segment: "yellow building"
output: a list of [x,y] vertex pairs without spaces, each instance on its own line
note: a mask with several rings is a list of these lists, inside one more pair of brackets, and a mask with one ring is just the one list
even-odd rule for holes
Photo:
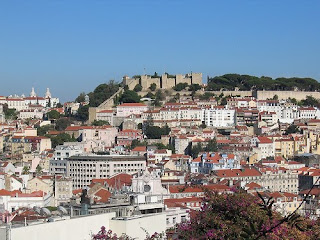
[[278,156],[282,156],[287,159],[292,158],[293,158],[295,151],[295,146],[293,138],[287,138],[283,139],[280,139],[275,141],[275,155]]

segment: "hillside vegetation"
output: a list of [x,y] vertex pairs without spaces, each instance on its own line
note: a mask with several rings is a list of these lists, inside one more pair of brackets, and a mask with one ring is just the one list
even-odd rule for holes
[[250,90],[254,89],[259,90],[267,90],[290,91],[297,89],[303,91],[315,91],[320,90],[320,84],[317,80],[310,78],[278,78],[274,79],[265,76],[259,77],[247,75],[233,74],[225,74],[225,75],[213,77],[213,78],[208,77],[208,83],[207,90],[212,91],[219,91],[220,89],[229,90],[234,90],[236,86],[241,90]]

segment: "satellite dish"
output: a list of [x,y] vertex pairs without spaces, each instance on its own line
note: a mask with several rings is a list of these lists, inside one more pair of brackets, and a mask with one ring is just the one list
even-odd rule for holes
[[39,207],[35,206],[34,205],[33,209],[36,213],[40,215],[41,213],[41,209]]
[[150,185],[144,185],[144,192],[149,192],[151,189]]
[[40,213],[40,215],[50,217],[51,215],[50,209],[49,211],[47,208],[41,208]]
[[60,206],[56,209],[60,212],[61,212],[62,215],[68,215],[68,213],[67,209],[62,206]]

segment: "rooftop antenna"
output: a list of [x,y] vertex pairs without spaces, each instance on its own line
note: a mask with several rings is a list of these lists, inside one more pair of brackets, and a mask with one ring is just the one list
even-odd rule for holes
[[146,68],[144,66],[144,75],[146,75]]

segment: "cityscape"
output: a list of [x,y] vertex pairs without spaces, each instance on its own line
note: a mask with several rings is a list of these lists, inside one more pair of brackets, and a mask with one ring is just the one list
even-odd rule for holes
[[[299,50],[289,52],[295,56],[280,60],[282,64],[266,64],[255,55],[238,59],[240,68],[234,63],[230,54],[228,63],[224,65],[222,55],[214,70],[205,58],[212,46],[203,40],[206,50],[202,50],[201,36],[192,36],[193,29],[185,35],[179,35],[179,42],[171,31],[188,28],[195,22],[201,30],[214,29],[216,22],[202,19],[202,13],[197,12],[192,20],[184,15],[201,7],[203,13],[216,8],[227,14],[230,5],[206,1],[202,3],[173,1],[158,3],[142,1],[124,1],[120,4],[112,2],[71,3],[22,3],[20,7],[10,3],[0,3],[9,12],[0,17],[0,21],[8,19],[12,11],[24,13],[24,7],[30,18],[24,22],[22,14],[16,21],[5,24],[5,37],[0,43],[4,48],[4,58],[0,58],[4,71],[0,70],[0,240],[71,240],[194,239],[320,239],[320,74],[318,66],[307,62],[307,58],[298,62],[300,45],[293,40]],[[26,38],[34,34],[37,45],[20,42],[22,48],[44,51],[48,60],[40,58],[37,51],[30,55],[30,62],[26,61],[26,66],[19,65],[27,51],[19,53],[13,51],[15,39],[8,29],[22,33],[19,24],[28,24]],[[105,53],[98,36],[108,39],[119,30],[127,30],[126,41],[120,37],[114,47],[133,48],[124,55],[112,51],[111,43],[107,42],[111,58],[102,60],[97,53]],[[294,29],[300,34],[319,27],[319,18],[312,15],[320,4],[311,1],[302,9],[309,8],[313,22],[306,16],[300,25],[311,27],[302,30],[293,23],[286,23],[287,29]],[[140,26],[168,27],[165,37],[149,29],[148,39],[156,49],[157,59],[143,56],[149,53],[145,37],[140,35]],[[247,13],[254,9],[273,8],[275,4],[243,2],[249,9],[231,2],[233,28],[235,32],[239,6]],[[51,31],[66,41],[74,40],[61,59],[57,58],[61,46],[55,45],[57,39],[43,43],[41,37]],[[294,1],[284,5],[280,4],[273,13],[281,25],[284,21],[279,11],[288,7],[294,12],[299,12],[301,5]],[[319,57],[319,45],[312,42],[320,36],[316,34],[308,47],[308,36],[303,41],[306,57],[309,50]],[[74,7],[75,17],[89,10],[88,19],[75,22],[69,14],[69,7]],[[144,11],[157,8],[163,12],[164,23],[149,17],[156,16]],[[168,46],[179,49],[164,56],[160,54],[167,48],[159,37],[172,39]],[[95,53],[93,59],[85,49],[81,58],[71,49],[78,44]],[[80,24],[81,30],[96,34],[83,40],[76,41]],[[170,20],[163,7],[172,7],[167,11],[172,14],[177,8],[186,10]],[[119,20],[106,31],[99,26],[110,22],[108,14]],[[252,63],[252,58],[264,65],[265,70]],[[249,56],[252,49],[258,46],[245,45]],[[73,23],[66,33],[63,28],[65,19],[67,25]],[[270,34],[278,31],[278,26],[266,30]],[[18,59],[13,71],[12,53]],[[122,25],[120,13],[124,15],[126,26]],[[51,22],[60,13],[61,21]],[[194,49],[184,47],[194,41]],[[246,26],[247,16],[239,21]],[[260,33],[260,27],[253,29],[249,31]],[[100,64],[107,64],[107,69],[99,68]],[[293,19],[289,10],[284,15]],[[81,64],[87,56],[86,67]],[[89,76],[85,81],[80,75]],[[42,26],[52,27],[45,31]],[[71,67],[67,72],[64,64]],[[186,51],[191,51],[186,55],[180,55]],[[140,37],[141,45],[135,40]],[[40,15],[45,22],[39,22]]]

